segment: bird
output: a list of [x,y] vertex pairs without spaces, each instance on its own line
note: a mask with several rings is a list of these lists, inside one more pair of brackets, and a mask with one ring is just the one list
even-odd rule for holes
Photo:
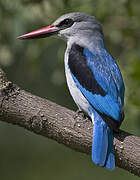
[[108,51],[105,45],[103,30],[101,23],[93,16],[80,12],[72,12],[67,14],[62,15],[49,26],[27,33],[18,37],[18,39],[26,40],[27,39],[45,38],[51,36],[57,36],[64,40],[67,44],[64,59],[66,80],[71,95],[78,108],[79,111],[82,111],[90,117],[92,121],[93,125],[93,133],[92,148],[91,152],[92,160],[95,164],[105,168],[109,170],[115,170],[115,161],[113,141],[114,139],[114,132],[118,132],[121,124],[124,119],[124,98],[125,88],[123,79],[118,65],[115,59],[111,55]]

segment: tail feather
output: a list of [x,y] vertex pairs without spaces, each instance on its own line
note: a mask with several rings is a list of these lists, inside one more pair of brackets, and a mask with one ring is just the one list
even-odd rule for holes
[[95,112],[94,115],[94,121],[93,136],[92,153],[92,159],[95,164],[102,166],[110,170],[113,170],[115,167],[114,151],[113,146],[113,133],[112,131],[103,120],[97,112]]
[[108,143],[109,141],[107,156],[105,167],[110,170],[113,170],[115,167],[115,163],[114,152],[113,143],[113,139],[114,139],[112,130],[109,128],[108,129]]
[[106,127],[105,129],[104,126],[99,122],[95,122],[94,125],[93,134],[93,138],[92,153],[92,159],[95,163],[96,164],[102,166],[104,166],[106,159],[107,151],[108,143],[108,139]]

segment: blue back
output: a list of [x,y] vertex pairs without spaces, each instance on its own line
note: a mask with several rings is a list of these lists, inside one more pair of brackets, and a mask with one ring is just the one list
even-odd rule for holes
[[[105,49],[101,49],[97,51],[93,51],[92,53],[87,49],[85,47],[83,52],[86,58],[85,58],[89,67],[92,71],[97,81],[107,94],[104,97],[99,95],[93,94],[88,94],[87,96],[87,92],[84,92],[84,93],[88,99],[95,108],[101,112],[106,114],[114,118],[114,120],[121,121],[121,113],[123,112],[124,98],[124,92],[125,90],[123,80],[118,66],[115,61],[112,57]],[[101,102],[101,105],[97,104]]]
[[86,48],[80,47],[79,45],[75,44],[73,44],[71,52],[70,50],[69,61],[69,65],[72,75],[73,78],[79,89],[80,89],[82,93],[95,110],[112,118],[116,121],[121,122],[123,119],[124,92],[125,90],[123,80],[119,68],[117,64],[110,54],[107,52],[105,48],[101,48],[97,50],[95,49],[91,52]]

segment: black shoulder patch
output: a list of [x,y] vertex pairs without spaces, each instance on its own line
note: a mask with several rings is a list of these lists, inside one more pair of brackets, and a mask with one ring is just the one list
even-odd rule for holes
[[103,89],[98,83],[95,78],[93,73],[89,67],[88,66],[85,57],[83,53],[83,50],[84,48],[76,44],[73,44],[69,53],[68,64],[70,69],[73,74],[77,79],[82,86],[87,90],[93,93],[94,94],[99,94],[103,96],[107,95],[106,94],[106,93]]

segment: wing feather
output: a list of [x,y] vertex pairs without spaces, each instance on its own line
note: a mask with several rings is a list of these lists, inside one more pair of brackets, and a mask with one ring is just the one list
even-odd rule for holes
[[112,118],[117,121],[122,121],[123,108],[124,100],[124,85],[122,77],[118,66],[115,61],[109,54],[105,49],[100,50],[91,53],[88,49],[78,46],[80,45],[74,44],[70,50],[68,62],[70,70],[71,70],[72,76],[77,86],[85,97],[93,107],[94,108],[101,113],[111,117]]

